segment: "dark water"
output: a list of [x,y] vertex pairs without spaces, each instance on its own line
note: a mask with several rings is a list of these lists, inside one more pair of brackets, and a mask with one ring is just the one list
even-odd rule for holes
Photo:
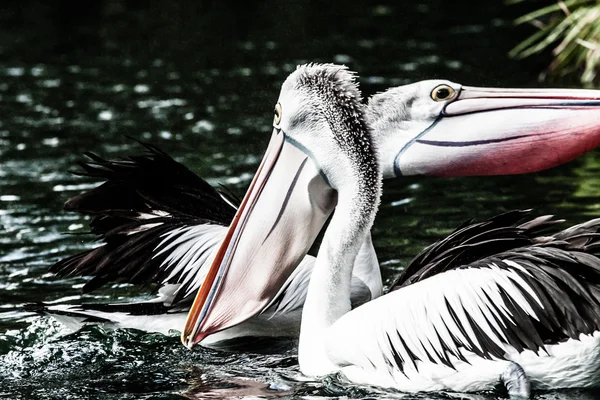
[[[89,150],[113,158],[142,150],[124,134],[156,144],[213,183],[224,183],[242,195],[268,141],[273,107],[282,81],[296,64],[311,61],[344,63],[360,73],[364,95],[416,80],[439,77],[470,85],[536,86],[536,73],[548,60],[517,62],[506,58],[507,51],[529,30],[512,28],[510,21],[525,10],[493,2],[431,0],[398,4],[391,1],[372,2],[263,1],[240,8],[226,2],[138,2],[102,1],[85,3],[27,1],[0,5],[0,398],[138,399],[272,397],[428,398],[432,396],[406,396],[347,385],[334,376],[318,382],[301,382],[295,355],[295,344],[285,342],[256,353],[227,353],[205,350],[189,352],[174,338],[126,330],[106,331],[94,327],[70,334],[52,320],[20,311],[21,304],[37,301],[78,300],[84,279],[57,279],[45,270],[57,260],[93,245],[89,236],[69,234],[85,230],[87,220],[61,211],[63,201],[94,184],[66,172]],[[562,167],[529,176],[440,180],[415,178],[386,183],[384,199],[373,235],[387,283],[422,246],[435,240],[469,217],[483,218],[508,209],[533,207],[540,213],[553,213],[577,223],[600,213],[597,205],[599,164],[594,153]],[[84,299],[101,301],[145,297],[150,289],[115,285]],[[592,393],[574,391],[536,395],[540,398],[594,398]]]

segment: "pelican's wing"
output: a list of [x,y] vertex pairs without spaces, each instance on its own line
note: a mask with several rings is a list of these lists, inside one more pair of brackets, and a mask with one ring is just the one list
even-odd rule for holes
[[[112,281],[138,284],[155,283],[170,286],[170,296],[162,297],[166,304],[177,303],[192,295],[199,289],[236,209],[238,201],[232,196],[216,190],[205,181],[156,147],[142,143],[148,151],[143,156],[134,156],[118,161],[108,161],[89,153],[92,162],[80,163],[84,171],[81,175],[102,179],[104,183],[96,188],[70,199],[65,205],[66,210],[92,215],[91,229],[104,243],[98,247],[61,260],[51,267],[50,271],[61,275],[94,277],[83,286],[83,292],[90,292]],[[352,284],[352,303],[357,306],[381,294],[381,280],[379,267],[370,238],[365,242],[357,258]],[[272,312],[285,313],[300,309],[303,305],[315,257],[307,256],[286,282],[269,306]]]
[[550,230],[555,224],[565,222],[561,220],[552,220],[552,216],[543,216],[528,220],[531,210],[517,210],[507,212],[481,222],[468,221],[459,227],[445,238],[434,243],[423,250],[408,264],[390,287],[390,291],[406,286],[446,271],[463,266],[502,252],[547,241],[553,237],[539,235]]
[[111,281],[134,283],[178,284],[177,298],[181,299],[195,290],[204,277],[203,267],[221,240],[235,212],[233,198],[217,191],[205,181],[163,152],[149,144],[144,144],[148,153],[117,161],[108,161],[92,154],[87,155],[93,161],[80,164],[83,169],[82,175],[101,179],[106,182],[95,188],[71,199],[64,205],[67,210],[92,215],[91,229],[104,243],[98,247],[59,261],[49,270],[60,275],[94,276],[83,288],[83,292],[89,292]]
[[443,364],[453,368],[458,361],[465,361],[466,351],[484,358],[504,358],[509,350],[544,352],[545,346],[570,338],[579,339],[580,334],[590,334],[600,329],[600,267],[598,234],[594,233],[600,224],[600,219],[554,235],[557,239],[541,244],[508,251],[448,270],[399,289],[360,307],[347,314],[335,323],[331,331],[333,347],[332,355],[340,365],[351,364],[398,370],[404,373],[407,368],[418,370],[421,361]]

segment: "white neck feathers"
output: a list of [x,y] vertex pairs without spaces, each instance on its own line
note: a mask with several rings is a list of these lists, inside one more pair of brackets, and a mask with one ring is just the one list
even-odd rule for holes
[[352,269],[359,250],[370,230],[377,208],[377,203],[365,208],[364,202],[357,201],[356,197],[361,195],[359,190],[345,191],[339,191],[338,204],[323,239],[312,274],[303,311],[299,347],[299,362],[302,373],[311,376],[319,376],[333,372],[337,369],[328,358],[325,347],[327,330],[342,316],[351,310],[350,298]]

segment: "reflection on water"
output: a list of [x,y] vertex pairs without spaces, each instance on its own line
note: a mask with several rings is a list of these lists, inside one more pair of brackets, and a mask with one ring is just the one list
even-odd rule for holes
[[[470,85],[535,86],[536,66],[507,59],[505,55],[528,28],[511,29],[510,20],[524,9],[485,2],[431,0],[416,2],[379,1],[376,6],[364,0],[321,2],[265,1],[246,4],[243,8],[229,2],[129,2],[115,0],[75,3],[64,1],[48,3],[29,1],[0,6],[0,387],[0,397],[15,398],[207,398],[273,397],[428,398],[432,395],[403,395],[350,385],[335,376],[316,382],[302,380],[298,370],[294,342],[260,351],[229,353],[202,349],[189,353],[176,338],[124,330],[108,331],[92,326],[72,334],[48,318],[22,311],[22,304],[38,301],[79,301],[84,278],[55,278],[45,270],[58,259],[94,245],[85,231],[88,219],[61,212],[63,201],[98,184],[68,173],[87,150],[112,158],[141,151],[126,135],[154,143],[213,183],[225,183],[240,195],[249,181],[269,138],[272,107],[284,78],[299,62],[316,61],[344,63],[360,72],[362,89],[366,96],[391,86],[428,78],[446,78]],[[508,209],[534,207],[541,213],[557,214],[575,223],[598,214],[598,161],[593,153],[565,166],[530,176],[450,179],[409,178],[386,183],[384,198],[373,235],[387,283],[418,250],[472,216],[483,218]],[[85,301],[112,301],[147,298],[151,289],[116,284],[85,297]],[[584,392],[542,394],[539,398],[590,398]]]
[[276,398],[288,396],[293,394],[292,386],[284,383],[272,383],[270,384],[245,378],[218,379],[210,380],[197,369],[193,369],[194,377],[190,386],[182,395],[191,399],[205,399],[209,398],[224,399],[233,399],[250,397],[271,398]]

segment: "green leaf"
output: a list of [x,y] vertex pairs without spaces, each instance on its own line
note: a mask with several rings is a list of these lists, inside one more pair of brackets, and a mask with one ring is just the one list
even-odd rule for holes
[[[549,72],[554,75],[561,76],[575,73],[579,74],[580,80],[585,83],[589,83],[597,78],[600,67],[600,0],[568,0],[563,3],[569,9],[567,14],[558,2],[529,13],[514,22],[518,24],[540,20],[545,26],[521,42],[509,51],[509,56],[515,58],[524,58],[540,52],[551,46],[555,46],[553,50],[554,59],[549,68]],[[590,49],[582,44],[580,40],[597,45],[599,49]],[[525,0],[507,0],[506,4],[514,4],[523,2]]]

